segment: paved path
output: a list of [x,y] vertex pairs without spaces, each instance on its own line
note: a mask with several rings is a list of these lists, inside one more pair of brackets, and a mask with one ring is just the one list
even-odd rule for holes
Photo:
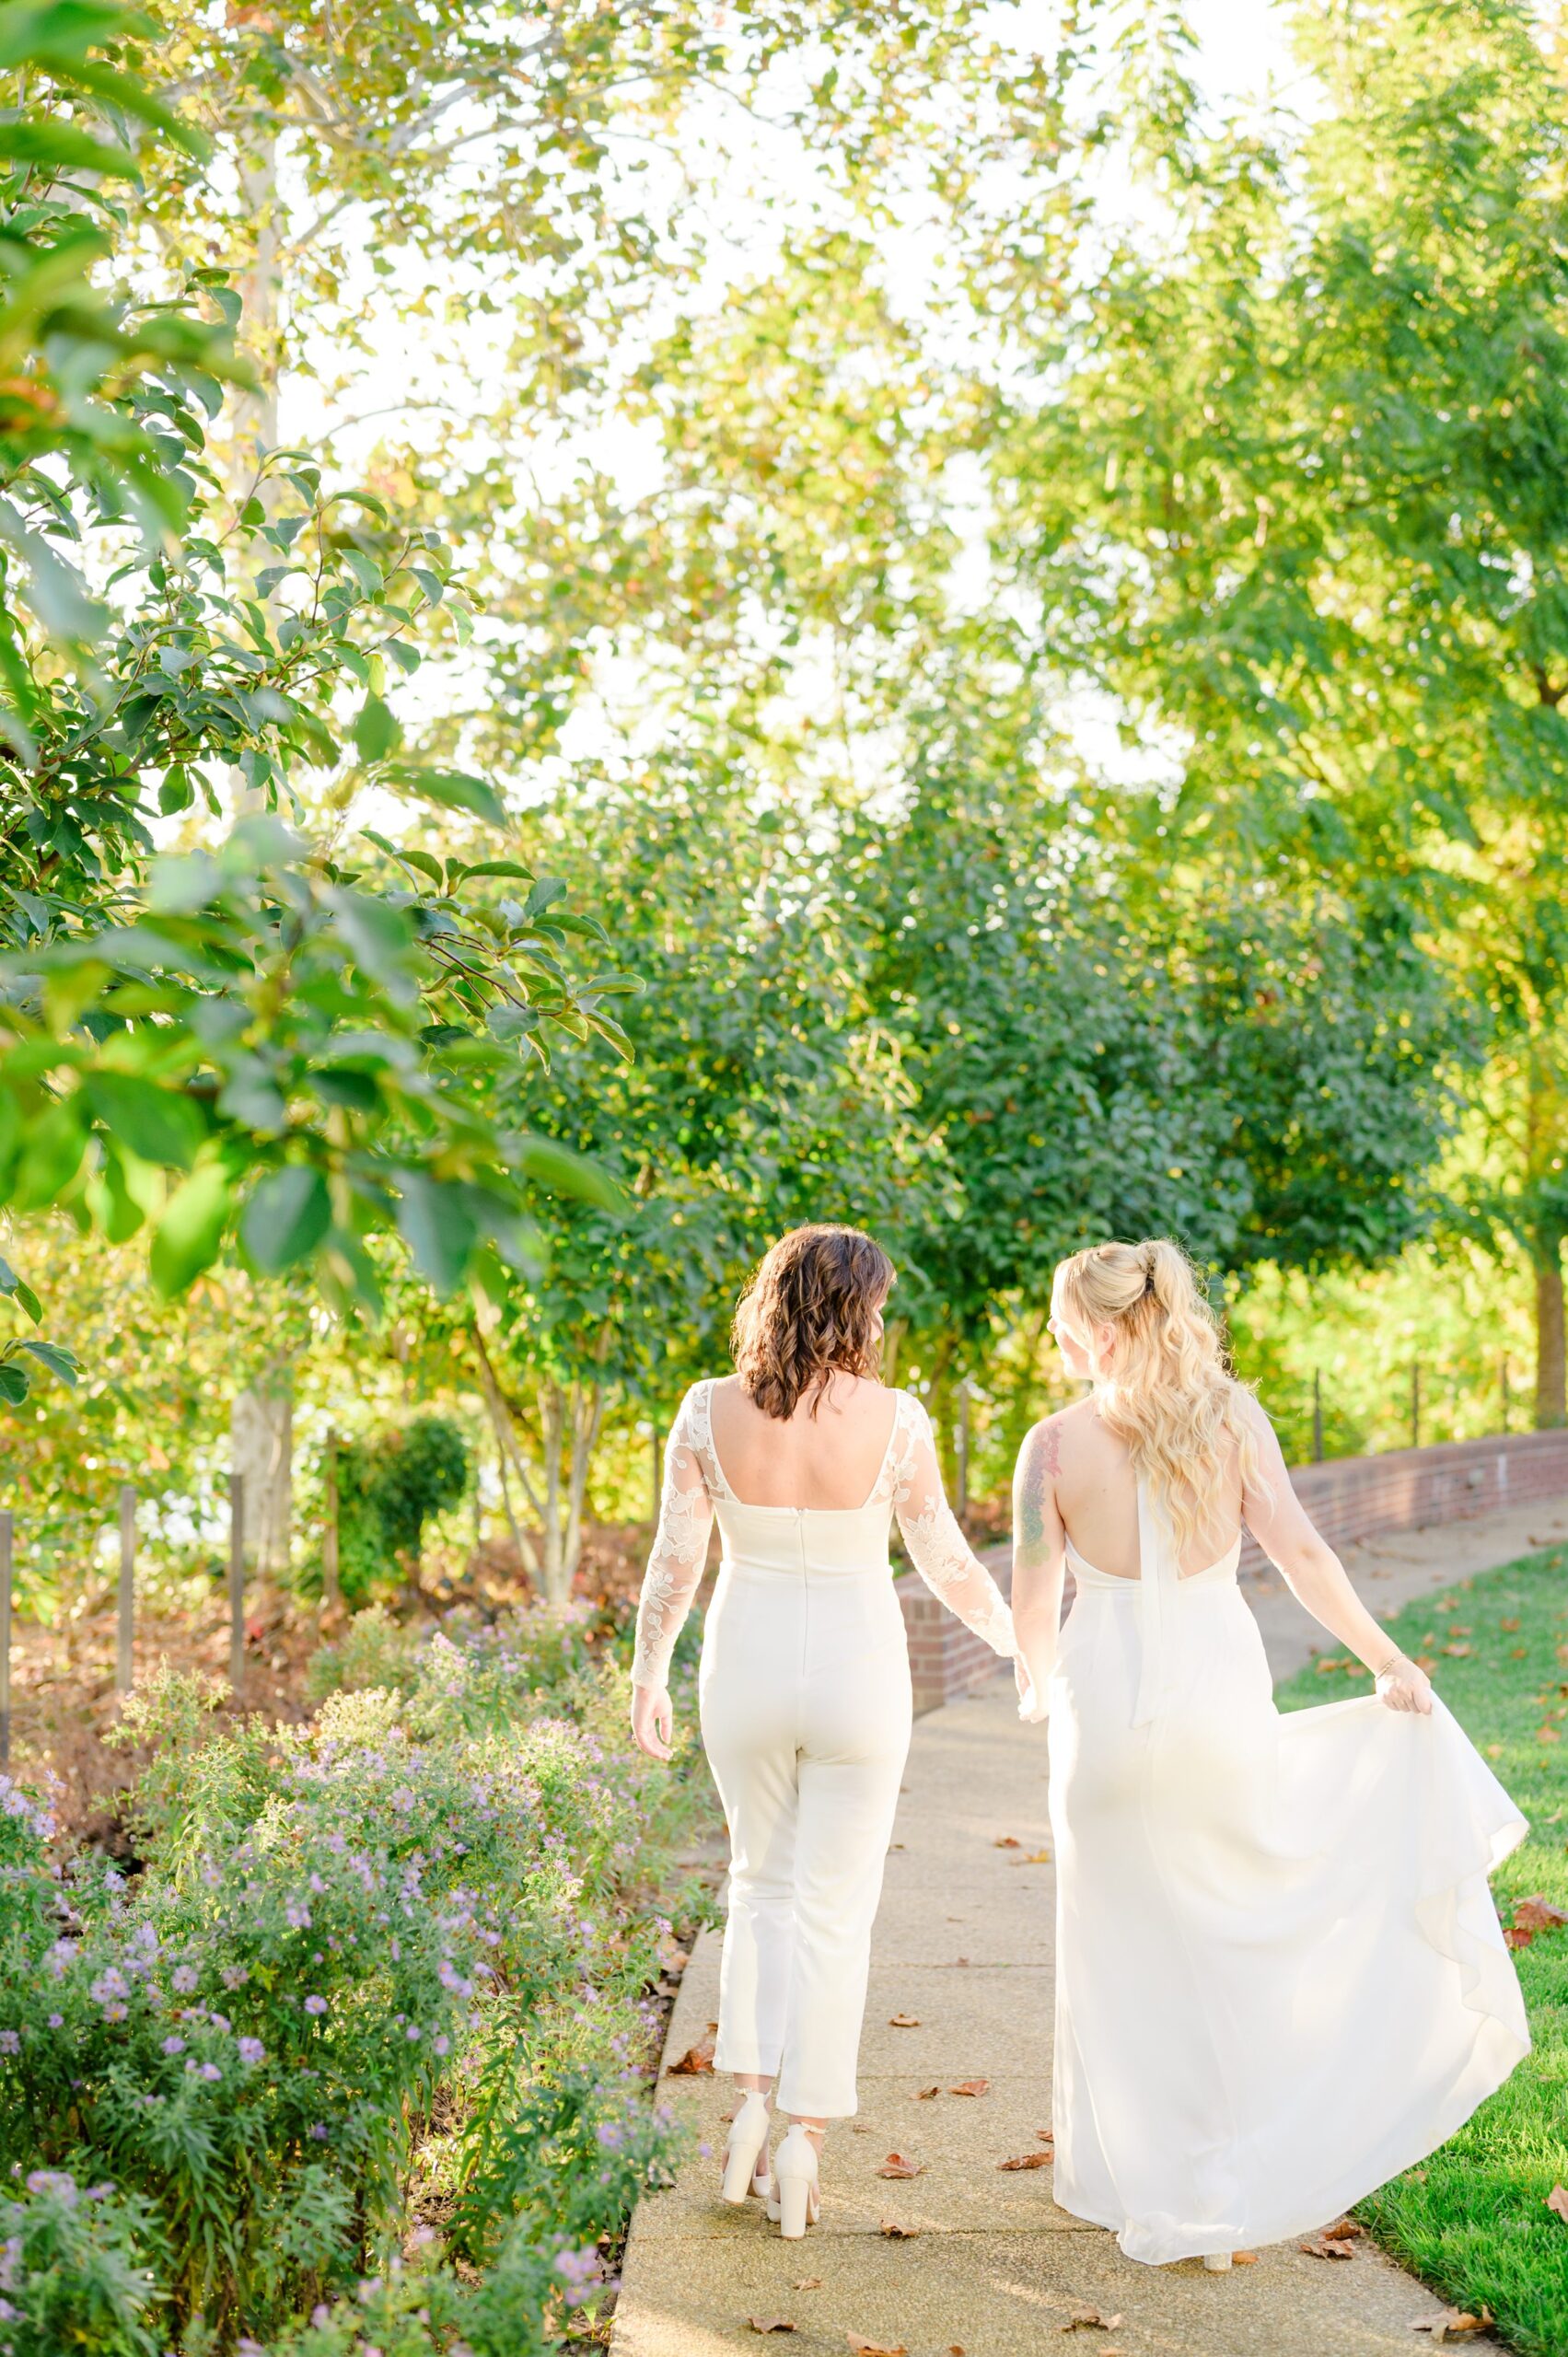
[[[1008,2172],[1000,2163],[1044,2149],[1038,2131],[1050,2127],[1052,1866],[1034,1854],[1048,1848],[1045,1731],[1019,1728],[1009,1686],[998,1679],[980,1694],[918,1721],[877,1927],[861,2073],[861,2115],[830,2133],[823,2166],[823,2221],[801,2244],[783,2244],[754,2202],[732,2211],[715,2199],[716,2159],[692,2157],[671,2189],[645,2200],[633,2223],[612,2342],[615,2357],[710,2357],[764,2346],[748,2319],[785,2318],[796,2328],[770,2345],[819,2356],[868,2343],[917,2357],[1018,2357],[1066,2346],[1099,2357],[1411,2357],[1413,2322],[1436,2316],[1442,2305],[1365,2241],[1348,2263],[1311,2258],[1293,2243],[1262,2250],[1255,2265],[1215,2278],[1192,2262],[1153,2270],[1124,2260],[1109,2234],[1074,2220],[1051,2202],[1050,2166]],[[1567,1501],[1362,1550],[1353,1572],[1380,1610],[1568,1532]],[[716,2016],[718,1941],[705,1933],[692,1955],[671,2020],[667,2061],[699,2043]],[[1277,1676],[1297,1667],[1321,1635],[1290,1600],[1265,1591],[1255,1597]],[[717,2154],[731,2097],[727,2081],[666,2075],[660,2090]],[[1058,2343],[1078,2309],[1119,2321]],[[915,2179],[885,2181],[877,2173],[895,2152],[921,2166]],[[984,2079],[985,2094],[956,2096],[957,2084]]]

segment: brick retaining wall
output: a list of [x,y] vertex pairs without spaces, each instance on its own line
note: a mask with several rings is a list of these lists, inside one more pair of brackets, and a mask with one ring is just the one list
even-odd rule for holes
[[[1322,1536],[1337,1550],[1376,1534],[1477,1516],[1493,1510],[1568,1493],[1568,1430],[1505,1435],[1293,1468],[1292,1484]],[[996,1656],[941,1605],[913,1573],[907,1573],[897,1583],[909,1643],[917,1713],[955,1699],[993,1673]],[[1241,1576],[1257,1574],[1267,1561],[1250,1534],[1243,1537]],[[984,1558],[1005,1594],[1011,1585],[1007,1550],[996,1548]]]

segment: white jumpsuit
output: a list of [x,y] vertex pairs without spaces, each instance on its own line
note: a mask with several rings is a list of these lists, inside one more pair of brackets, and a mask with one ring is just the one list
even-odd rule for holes
[[890,1442],[865,1505],[846,1511],[748,1504],[733,1493],[713,1446],[707,1381],[689,1391],[669,1436],[659,1528],[641,1594],[633,1680],[662,1688],[674,1643],[701,1581],[715,1511],[724,1545],[721,1569],[704,1628],[700,1680],[703,1738],[725,1808],[732,1851],[715,2069],[776,2077],[776,2107],[808,2119],[853,2115],[871,1932],[911,1731],[911,1689],[905,1634],[888,1556],[889,1520],[895,1513],[911,1558],[931,1589],[1004,1657],[1015,1650],[1010,1613],[995,1585],[967,1546],[944,1496],[929,1419],[910,1394],[896,1392]]

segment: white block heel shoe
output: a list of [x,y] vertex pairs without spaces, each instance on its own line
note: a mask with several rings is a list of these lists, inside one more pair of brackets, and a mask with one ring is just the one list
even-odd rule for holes
[[772,2116],[767,2098],[761,2091],[747,2091],[731,2126],[726,2148],[722,2183],[722,2200],[733,2204],[742,2203],[753,2191],[764,2192],[767,2181],[766,2149]]
[[1228,2252],[1203,2255],[1202,2264],[1205,2270],[1218,2272],[1231,2270],[1233,2263],[1232,2254]]
[[819,2213],[819,2155],[807,2130],[798,2124],[790,2126],[773,2158],[774,2198],[769,2204],[769,2216],[778,2222],[783,2239],[802,2238],[808,2224],[815,2223]]

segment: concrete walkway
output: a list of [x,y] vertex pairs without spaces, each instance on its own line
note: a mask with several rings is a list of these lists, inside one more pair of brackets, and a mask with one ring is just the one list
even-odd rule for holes
[[[1348,2261],[1308,2256],[1295,2243],[1263,2249],[1254,2264],[1216,2278],[1193,2262],[1153,2270],[1123,2259],[1109,2234],[1074,2220],[1051,2202],[1050,2165],[1005,2169],[1006,2161],[1049,2152],[1053,1872],[1048,1858],[1045,1730],[1019,1727],[1009,1683],[997,1679],[981,1694],[918,1720],[876,1934],[856,2120],[831,2131],[823,2164],[823,2220],[800,2244],[783,2244],[754,2201],[731,2211],[714,2194],[729,2082],[666,2073],[659,2093],[696,2126],[712,2156],[691,2158],[675,2186],[640,2204],[628,2245],[611,2346],[617,2357],[711,2357],[760,2346],[751,2319],[794,2325],[773,2345],[805,2352],[903,2349],[912,2357],[1035,2357],[1080,2320],[1085,2357],[1402,2357],[1429,2344],[1411,2329],[1441,2315],[1442,2305],[1363,2239]],[[1568,1534],[1568,1500],[1363,1549],[1352,1573],[1378,1611]],[[683,1979],[667,2042],[666,2065],[702,2042],[716,2017],[718,1939],[703,1934]],[[1268,1582],[1253,1595],[1277,1677],[1301,1665],[1323,1633]],[[914,2177],[879,2175],[895,2154],[920,2170]]]

